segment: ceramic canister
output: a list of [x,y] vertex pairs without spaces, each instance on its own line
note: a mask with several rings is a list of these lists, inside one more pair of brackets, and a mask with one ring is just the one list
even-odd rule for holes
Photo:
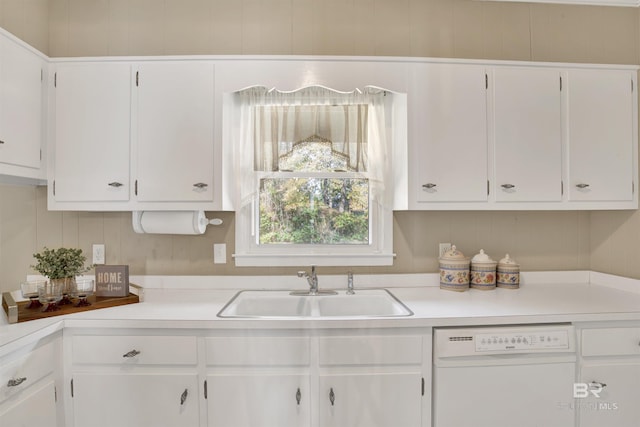
[[497,265],[497,287],[504,288],[515,289],[519,288],[520,276],[520,267],[507,253],[505,258],[501,259]]
[[439,258],[440,278],[440,288],[443,289],[458,291],[466,291],[469,287],[469,272],[470,260],[453,245],[450,250],[446,252]]
[[475,289],[488,290],[495,289],[496,285],[496,268],[497,262],[491,258],[481,249],[479,253],[474,256],[471,261],[470,276],[470,287]]

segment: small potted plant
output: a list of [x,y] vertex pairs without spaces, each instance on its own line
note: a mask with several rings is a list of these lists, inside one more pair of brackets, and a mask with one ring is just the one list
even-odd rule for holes
[[75,281],[75,277],[88,271],[92,267],[85,267],[86,258],[81,249],[67,248],[49,249],[45,246],[42,252],[33,254],[33,257],[37,260],[37,264],[30,266],[35,270],[50,280],[54,284],[60,285],[63,294],[63,298],[59,305],[71,303],[68,296],[73,290],[73,286]]

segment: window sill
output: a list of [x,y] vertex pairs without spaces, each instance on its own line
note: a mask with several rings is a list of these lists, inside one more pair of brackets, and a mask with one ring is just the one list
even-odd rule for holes
[[310,254],[288,253],[283,253],[279,254],[234,254],[235,265],[239,267],[268,267],[307,266],[311,265],[322,266],[388,266],[392,265],[396,254],[337,254],[333,255],[325,254]]

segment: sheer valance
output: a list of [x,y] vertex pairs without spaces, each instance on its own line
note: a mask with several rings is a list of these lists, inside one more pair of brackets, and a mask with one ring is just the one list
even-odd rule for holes
[[312,142],[322,142],[330,144],[331,150],[345,159],[348,171],[366,172],[368,168],[368,152],[370,107],[376,103],[376,99],[384,96],[383,92],[379,90],[340,92],[318,86],[314,86],[291,92],[282,92],[274,89],[268,90],[263,87],[251,87],[240,92],[241,102],[251,116],[251,131],[254,144],[254,170],[269,172],[281,170],[280,159],[287,156],[300,144]]

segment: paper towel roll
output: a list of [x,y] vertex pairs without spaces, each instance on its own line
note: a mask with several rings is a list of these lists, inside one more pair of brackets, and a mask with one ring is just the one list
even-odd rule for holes
[[203,211],[134,211],[132,216],[133,228],[136,233],[171,234],[194,235],[204,234],[206,227],[209,223]]

